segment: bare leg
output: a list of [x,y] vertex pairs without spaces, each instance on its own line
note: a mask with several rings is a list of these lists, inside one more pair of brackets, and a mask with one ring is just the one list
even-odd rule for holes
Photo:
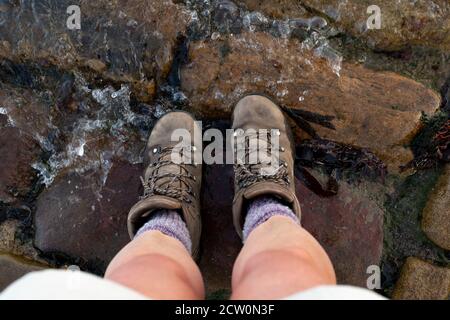
[[256,228],[249,236],[233,267],[232,286],[233,290],[232,299],[275,299],[284,298],[292,294],[320,285],[329,285],[336,284],[335,274],[330,260],[322,247],[307,231],[288,218],[280,216],[274,216]]
[[201,274],[197,266],[184,246],[177,240],[165,235],[158,231],[150,231],[143,234],[131,242],[120,251],[109,265],[104,278],[114,281],[154,299],[168,299],[172,300],[185,299],[204,299],[204,286]]

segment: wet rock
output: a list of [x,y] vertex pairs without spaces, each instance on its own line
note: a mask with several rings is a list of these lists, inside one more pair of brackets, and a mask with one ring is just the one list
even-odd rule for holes
[[449,297],[450,289],[450,269],[438,267],[419,259],[410,256],[406,261],[401,272],[401,274],[393,293],[393,299],[414,300],[445,300]]
[[312,124],[320,137],[346,144],[369,149],[390,165],[390,169],[397,169],[399,164],[404,164],[413,158],[411,151],[403,146],[408,144],[420,128],[421,112],[432,114],[439,108],[440,98],[438,94],[411,80],[390,72],[375,72],[358,65],[347,63],[341,63],[338,56],[327,54],[329,47],[321,47],[320,51],[305,49],[297,39],[279,39],[263,33],[245,33],[217,41],[197,42],[190,45],[189,62],[182,70],[182,88],[190,100],[192,108],[200,115],[206,117],[229,117],[234,104],[247,93],[263,93],[270,96],[282,105],[322,116],[331,116],[334,129]]
[[308,15],[307,10],[296,1],[288,0],[241,0],[240,2],[244,4],[248,10],[253,11],[259,11],[269,17],[276,19],[287,19],[291,18],[304,17]]
[[52,116],[52,110],[47,103],[43,102],[41,98],[30,90],[10,87],[5,85],[0,90],[0,111],[3,121],[0,125],[0,160],[2,164],[0,167],[0,174],[2,178],[0,181],[0,201],[7,203],[13,203],[17,197],[24,197],[30,190],[37,175],[32,166],[39,158],[42,152],[46,147],[45,139],[49,134],[51,130],[50,120]]
[[234,33],[239,32],[242,26],[240,19],[239,10],[235,3],[231,1],[227,0],[219,0],[214,8],[212,16],[213,16],[214,22],[217,27],[219,32],[224,33]]
[[24,197],[30,190],[36,175],[35,171],[31,168],[31,163],[35,162],[41,153],[39,145],[28,135],[21,133],[19,129],[11,127],[0,128],[0,161],[2,164],[0,167],[0,201],[6,203],[13,203],[17,197]]
[[450,250],[450,211],[449,207],[450,201],[450,166],[447,165],[445,171],[432,191],[426,206],[423,212],[422,227],[423,230],[430,239],[435,243],[446,250]]
[[[412,45],[426,46],[438,48],[444,51],[450,47],[450,38],[448,34],[450,27],[449,19],[450,15],[450,6],[446,0],[435,1],[407,2],[401,1],[395,2],[384,0],[376,2],[353,0],[344,2],[337,0],[309,0],[300,2],[289,0],[242,0],[238,1],[251,11],[260,11],[270,19],[280,19],[285,21],[295,19],[310,17],[313,13],[327,19],[328,23],[345,33],[352,35],[356,39],[362,39],[373,49],[394,51],[406,49]],[[381,29],[370,30],[367,26],[367,22],[374,11],[367,12],[370,5],[377,5],[381,11]]]
[[[78,70],[94,79],[101,77],[107,80],[133,84],[140,81],[147,82],[154,80],[159,81],[167,76],[172,63],[174,50],[178,37],[183,35],[190,20],[190,13],[181,5],[166,1],[153,0],[149,1],[138,0],[134,1],[81,1],[79,5],[81,9],[80,29],[70,30],[65,22],[69,17],[65,10],[74,3],[66,0],[35,2],[7,2],[0,12],[0,57],[20,61],[36,61],[49,63],[66,70]],[[136,88],[138,94],[140,88]]]
[[[353,0],[344,2],[337,0],[302,0],[302,5],[311,10],[319,12],[325,15],[344,31],[358,37],[366,39],[367,43],[374,48],[385,50],[398,50],[410,45],[421,45],[435,47],[445,50],[450,49],[450,5],[447,0],[403,1],[380,0],[375,3],[368,1]],[[381,9],[381,29],[375,29],[371,30],[367,28],[367,21],[371,14],[367,13],[368,7],[375,4]],[[286,5],[282,1],[278,5],[282,11]],[[287,9],[293,6],[289,3]]]
[[78,106],[78,112],[68,112],[54,124],[58,131],[57,137],[52,136],[45,140],[45,144],[49,150],[49,158],[32,165],[39,173],[40,181],[47,186],[51,185],[54,179],[59,176],[74,172],[81,174],[91,171],[95,171],[100,184],[104,182],[111,166],[113,158],[123,159],[131,163],[138,163],[142,161],[141,153],[148,136],[148,130],[152,122],[152,117],[132,112],[130,105],[130,88],[126,85],[117,90],[110,86],[100,89],[91,89],[84,87],[86,98]]
[[112,166],[103,185],[99,181],[95,171],[82,174],[72,173],[58,178],[51,187],[45,190],[38,198],[35,219],[35,246],[45,253],[64,253],[72,257],[81,259],[95,264],[98,268],[103,269],[113,257],[129,240],[126,224],[127,214],[132,205],[137,201],[141,191],[139,178],[142,169],[140,165],[134,165],[118,160],[113,162]]
[[300,202],[302,211],[302,224],[319,242],[324,248],[332,260],[339,283],[366,287],[368,277],[367,270],[369,266],[380,266],[383,243],[383,212],[376,203],[353,187],[342,181],[339,184],[339,192],[335,197],[323,198],[310,191],[302,182],[296,180],[296,192]]
[[48,268],[44,265],[38,264],[18,257],[6,254],[0,254],[0,292],[3,290],[13,282],[18,279],[30,272],[44,270],[42,269]]
[[51,129],[51,119],[54,114],[54,110],[51,105],[40,96],[31,90],[4,85],[0,90],[0,113],[7,117],[7,126],[17,128],[22,132],[32,137],[38,142],[48,135]]

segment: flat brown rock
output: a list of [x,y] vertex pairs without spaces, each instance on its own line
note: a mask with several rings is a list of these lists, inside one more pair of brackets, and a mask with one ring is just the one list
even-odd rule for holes
[[18,279],[30,272],[43,270],[44,269],[49,267],[29,261],[16,256],[14,256],[7,254],[0,254],[0,292],[13,282]]
[[339,182],[339,190],[336,196],[325,198],[319,196],[307,188],[304,184],[296,180],[296,193],[301,205],[302,213],[302,224],[317,240],[323,247],[332,261],[337,277],[338,283],[366,287],[369,266],[380,266],[383,246],[383,212],[374,202],[359,192],[357,187],[351,186],[343,181]]
[[416,258],[410,257],[406,261],[402,269],[400,277],[397,283],[392,297],[395,299],[410,300],[433,300],[440,299],[444,300],[448,298],[450,291],[450,269],[438,267]]
[[439,108],[440,100],[439,95],[414,81],[390,72],[376,72],[355,64],[343,63],[339,77],[326,60],[315,56],[311,51],[301,48],[301,44],[295,39],[288,40],[276,38],[262,33],[245,33],[217,41],[201,41],[190,45],[189,62],[182,70],[182,88],[190,100],[193,110],[202,116],[216,118],[229,117],[233,106],[247,93],[263,93],[270,96],[282,105],[321,115],[333,117],[332,123],[335,129],[314,125],[317,132],[322,138],[369,149],[374,152],[394,169],[412,159],[412,152],[404,146],[409,143],[420,128],[421,112],[432,114]]
[[429,197],[427,204],[423,212],[422,227],[423,230],[430,239],[435,243],[446,250],[450,250],[450,167],[448,164],[445,170]]

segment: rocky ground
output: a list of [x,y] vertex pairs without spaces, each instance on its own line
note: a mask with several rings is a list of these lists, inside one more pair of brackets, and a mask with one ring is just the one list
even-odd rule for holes
[[[368,30],[366,26],[368,1],[276,0],[185,0],[81,1],[81,30],[68,30],[66,8],[75,1],[57,0],[26,1],[0,0],[0,290],[13,280],[30,271],[76,265],[84,270],[101,275],[112,257],[128,240],[125,224],[127,211],[142,192],[139,179],[142,169],[142,155],[148,135],[156,120],[169,111],[178,109],[192,112],[209,127],[227,129],[232,106],[245,94],[259,92],[270,96],[280,104],[290,118],[297,140],[296,185],[304,216],[303,224],[325,247],[335,265],[339,283],[366,286],[374,264],[382,269],[380,293],[393,298],[448,298],[450,284],[450,168],[448,162],[450,158],[450,5],[447,0],[405,1],[378,1],[383,17],[382,30]],[[202,201],[204,228],[201,264],[210,298],[223,297],[229,293],[231,267],[241,245],[231,223],[232,167],[224,164],[205,167]],[[309,174],[316,176],[328,189],[312,183]]]

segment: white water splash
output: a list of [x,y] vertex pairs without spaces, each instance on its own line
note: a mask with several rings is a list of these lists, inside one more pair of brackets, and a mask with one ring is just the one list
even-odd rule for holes
[[327,38],[323,35],[317,32],[312,32],[310,37],[304,40],[301,44],[301,49],[312,50],[315,55],[319,57],[323,58],[327,60],[328,64],[334,73],[339,77],[343,59],[341,53],[339,52],[331,46]]
[[14,121],[8,113],[7,109],[3,107],[0,107],[0,114],[7,116],[7,125],[13,127],[15,126],[15,122]]
[[[126,159],[132,163],[142,162],[142,157],[139,151],[127,145],[135,128],[139,127],[143,122],[150,122],[149,118],[132,112],[130,105],[130,88],[123,84],[120,89],[116,90],[110,86],[103,89],[82,90],[86,93],[90,93],[92,97],[101,107],[92,113],[76,120],[72,130],[68,135],[67,144],[63,150],[53,153],[45,163],[41,162],[33,164],[33,168],[37,170],[43,184],[47,186],[51,185],[57,175],[63,170],[67,169],[82,174],[92,170],[99,173],[101,186],[105,184],[114,157],[118,156]],[[147,132],[137,136],[140,141],[145,141],[147,137]],[[55,147],[47,146],[47,150]],[[92,105],[88,109],[94,109]],[[42,142],[47,140],[41,138]]]

